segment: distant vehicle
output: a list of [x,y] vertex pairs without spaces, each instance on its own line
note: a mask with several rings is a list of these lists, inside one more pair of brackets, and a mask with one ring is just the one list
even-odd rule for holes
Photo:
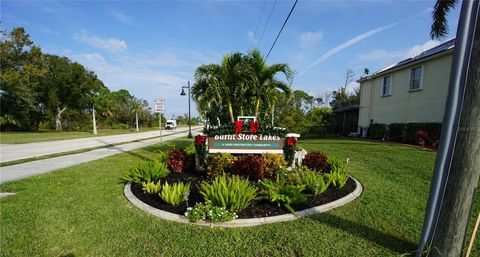
[[166,122],[165,129],[170,130],[176,129],[177,127],[177,121],[175,120],[167,120]]

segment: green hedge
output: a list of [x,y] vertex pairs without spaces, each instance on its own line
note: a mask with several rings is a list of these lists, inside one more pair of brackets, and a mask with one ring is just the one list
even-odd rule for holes
[[431,122],[429,123],[393,123],[388,125],[382,124],[373,124],[369,126],[368,133],[368,137],[372,139],[381,139],[387,136],[393,141],[410,143],[411,145],[416,143],[415,133],[420,130],[425,131],[432,140],[435,141],[439,139],[441,134],[442,127],[442,123],[437,123]]
[[384,124],[371,124],[368,129],[368,137],[372,139],[380,139],[384,138],[386,130],[386,125]]

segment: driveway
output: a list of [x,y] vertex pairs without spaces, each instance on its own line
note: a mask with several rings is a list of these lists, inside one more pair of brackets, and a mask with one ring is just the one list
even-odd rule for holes
[[[107,136],[82,138],[31,143],[19,144],[0,144],[0,163],[48,155],[85,149],[99,147],[145,139],[160,136],[159,131],[148,131],[150,132],[145,132],[126,134]],[[182,127],[175,130],[162,130],[162,135],[165,136],[175,133],[186,131],[189,129]],[[200,128],[202,126],[193,126],[192,130]]]

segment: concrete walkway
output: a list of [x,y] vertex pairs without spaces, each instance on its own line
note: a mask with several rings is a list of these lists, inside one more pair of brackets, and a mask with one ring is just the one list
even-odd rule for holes
[[[0,144],[0,163],[48,155],[85,149],[105,146],[150,138],[159,136],[159,131],[151,131],[145,132],[107,136],[83,138],[42,142],[19,144]],[[175,130],[162,130],[162,135],[166,136],[167,135],[183,131],[188,131],[188,128],[182,127]],[[199,128],[199,126],[194,126],[191,130]]]
[[[141,148],[160,143],[160,138],[155,138],[146,140],[113,146],[76,154],[67,155],[35,161],[10,166],[0,167],[0,184],[8,181],[12,181],[36,175],[50,172],[59,169],[79,164],[96,160],[121,153],[127,152],[139,148]],[[187,136],[188,132],[188,128],[187,131],[163,137],[163,141],[166,141]],[[202,129],[197,127],[196,129],[192,128],[192,133],[198,132]]]

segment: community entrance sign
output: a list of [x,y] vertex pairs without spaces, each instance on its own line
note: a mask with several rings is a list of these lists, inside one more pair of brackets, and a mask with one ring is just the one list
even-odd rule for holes
[[269,153],[273,153],[282,154],[285,143],[285,139],[278,136],[263,135],[243,134],[235,134],[231,135],[219,135],[208,137],[208,149],[209,153],[217,153],[221,152],[230,153],[250,153],[254,154]]

